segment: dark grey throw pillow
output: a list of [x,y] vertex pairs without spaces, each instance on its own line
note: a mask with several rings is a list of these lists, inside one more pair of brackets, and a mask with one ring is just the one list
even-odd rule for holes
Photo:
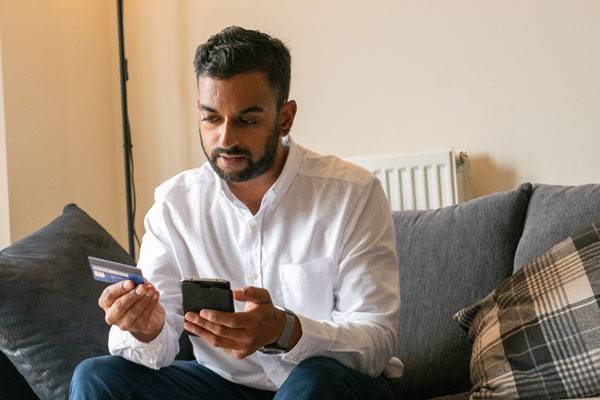
[[470,390],[469,367],[472,346],[460,328],[454,323],[452,316],[459,310],[475,302],[492,291],[501,280],[511,275],[515,251],[522,232],[528,200],[531,193],[531,184],[523,184],[517,190],[489,195],[458,205],[430,211],[407,211],[394,213],[398,256],[400,266],[401,314],[398,338],[399,346],[398,356],[405,364],[404,377],[393,381],[400,398],[430,398],[448,394],[464,392]]
[[87,257],[92,256],[129,264],[133,263],[127,252],[94,220],[73,203],[64,207],[63,214],[41,230],[17,242],[0,252],[0,349],[9,359],[39,397],[43,399],[63,399],[68,397],[69,386],[74,368],[84,359],[108,353],[107,344],[109,327],[104,321],[104,313],[96,303],[105,285],[92,279]]

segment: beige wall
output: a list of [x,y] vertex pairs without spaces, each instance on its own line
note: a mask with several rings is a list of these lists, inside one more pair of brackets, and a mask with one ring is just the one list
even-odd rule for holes
[[[600,1],[513,0],[509,1],[318,1],[284,2],[273,0],[252,2],[131,0],[126,3],[126,36],[132,76],[130,101],[140,212],[151,206],[153,188],[165,179],[183,169],[200,165],[203,159],[197,137],[194,77],[192,63],[195,47],[213,33],[232,24],[263,30],[284,39],[291,49],[293,58],[292,97],[298,101],[299,109],[293,133],[297,141],[317,151],[345,156],[364,154],[416,151],[454,146],[467,147],[472,151],[473,193],[477,196],[512,188],[525,181],[559,184],[600,183],[600,23]],[[142,230],[140,216],[137,229]]]
[[2,45],[1,28],[0,31],[0,250],[11,244],[10,235],[10,214],[8,196],[8,181],[7,168],[6,147],[5,132],[4,111],[2,69]]
[[65,203],[74,202],[90,214],[123,242],[126,228],[123,189],[120,128],[116,131],[115,100],[114,91],[119,89],[113,75],[118,74],[116,54],[111,44],[115,5],[108,1],[55,0],[51,1],[27,0],[0,0],[0,22],[2,38],[2,52],[9,196],[12,241],[18,240],[43,226],[60,214]]
[[[455,146],[472,150],[473,192],[477,196],[512,188],[525,181],[561,184],[600,182],[600,26],[600,1],[566,0],[347,1],[258,1],[129,0],[125,2],[125,40],[130,69],[129,99],[138,199],[137,230],[143,234],[143,216],[151,205],[154,187],[179,171],[201,165],[203,158],[197,136],[196,96],[192,62],[195,47],[213,33],[232,24],[263,30],[283,39],[291,48],[293,59],[292,96],[300,105],[293,133],[297,141],[317,151],[344,156],[414,151]],[[46,223],[67,201],[77,201],[126,244],[116,44],[114,3],[102,0],[68,1],[0,0],[3,47],[9,182],[13,240]]]

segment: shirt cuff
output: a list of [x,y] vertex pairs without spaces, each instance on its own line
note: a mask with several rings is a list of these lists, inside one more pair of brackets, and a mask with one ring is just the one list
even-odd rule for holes
[[396,357],[393,357],[388,363],[385,368],[384,371],[384,375],[389,378],[399,378],[403,376],[404,369],[404,365],[402,361]]
[[321,355],[328,350],[330,339],[326,332],[327,331],[321,328],[323,323],[304,317],[300,315],[296,315],[300,323],[302,330],[302,335],[297,343],[289,352],[283,353],[282,358],[283,361],[289,362],[297,364],[306,359],[316,356]]
[[143,342],[134,337],[130,332],[123,331],[116,326],[112,326],[109,335],[108,347],[111,355],[115,355],[120,356],[128,360],[156,370],[160,368],[158,366],[159,356],[163,347],[164,340],[167,334],[166,324],[165,322],[158,336],[148,343]]

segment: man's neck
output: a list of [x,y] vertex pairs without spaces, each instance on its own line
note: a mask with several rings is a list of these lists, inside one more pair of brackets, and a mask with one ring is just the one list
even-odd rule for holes
[[271,167],[263,174],[255,178],[245,182],[227,182],[231,191],[241,202],[245,204],[253,215],[256,215],[260,208],[264,196],[281,174],[289,152],[289,146],[280,144],[277,153],[275,161]]

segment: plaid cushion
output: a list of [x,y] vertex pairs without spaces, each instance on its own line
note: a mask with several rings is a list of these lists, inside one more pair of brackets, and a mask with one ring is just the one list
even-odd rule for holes
[[560,243],[509,278],[505,279],[490,295],[473,305],[458,312],[454,318],[467,333],[473,343],[471,363],[472,399],[498,398],[507,399],[554,399],[592,396],[600,394],[600,224],[596,224]]

